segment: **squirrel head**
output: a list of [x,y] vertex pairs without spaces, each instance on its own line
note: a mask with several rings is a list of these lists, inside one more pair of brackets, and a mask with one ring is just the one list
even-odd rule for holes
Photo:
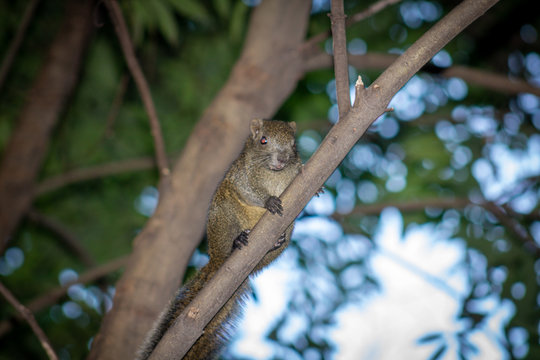
[[295,134],[296,130],[296,123],[273,120],[255,119],[251,121],[250,127],[251,135],[248,139],[245,147],[250,149],[250,154],[257,165],[266,167],[271,170],[276,171],[280,171],[287,167],[292,162],[296,162],[297,158]]

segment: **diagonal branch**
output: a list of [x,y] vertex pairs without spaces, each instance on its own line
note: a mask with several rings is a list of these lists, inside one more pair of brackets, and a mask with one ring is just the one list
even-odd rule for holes
[[532,237],[522,225],[510,216],[508,214],[504,209],[493,202],[488,201],[481,204],[481,206],[495,216],[503,226],[521,242],[526,250],[536,255],[536,256],[540,256],[540,247]]
[[254,118],[271,118],[295,88],[302,75],[302,57],[298,49],[306,38],[311,0],[272,0],[263,2],[251,11],[248,29],[241,54],[231,71],[229,78],[198,121],[173,169],[170,189],[163,189],[160,184],[160,199],[157,210],[134,240],[134,250],[123,274],[117,283],[113,307],[103,319],[99,333],[95,336],[88,359],[93,360],[133,359],[136,350],[157,317],[178,287],[190,257],[203,235],[206,215],[210,199],[225,171],[240,151],[241,144],[247,135],[249,121]]
[[346,15],[344,13],[343,0],[332,0],[331,5],[331,14],[329,15],[331,20],[331,26],[333,37],[333,54],[337,101],[339,112],[339,119],[342,119],[346,115],[349,110],[351,105],[350,98],[349,83],[347,50],[345,24]]
[[83,245],[77,237],[62,224],[58,221],[34,209],[30,209],[28,213],[28,218],[34,223],[47,229],[56,235],[63,246],[67,248],[72,253],[86,266],[93,266],[97,263],[89,252]]
[[28,5],[27,5],[20,23],[16,33],[11,42],[4,58],[0,67],[0,89],[2,88],[18,51],[23,40],[24,36],[32,18],[36,8],[40,0],[31,0]]
[[178,318],[155,349],[150,358],[157,359],[181,358],[201,334],[208,321],[213,317],[264,256],[273,246],[277,236],[283,232],[322,185],[373,121],[377,119],[385,110],[392,96],[434,55],[456,35],[499,0],[465,0],[427,32],[389,67],[364,93],[364,97],[353,106],[347,115],[332,128],[318,149],[299,174],[281,196],[284,210],[281,218],[266,212],[250,234],[250,245],[232,254],[223,266]]
[[151,95],[148,84],[137,60],[135,54],[130,38],[125,21],[120,8],[116,0],[104,0],[109,12],[112,20],[128,66],[131,72],[136,84],[148,115],[151,131],[154,141],[155,155],[159,170],[162,177],[170,174],[162,133],[157,114]]
[[0,292],[6,299],[21,315],[28,323],[38,338],[41,344],[48,356],[52,360],[58,360],[58,357],[55,352],[49,340],[46,335],[37,323],[31,311],[20,303],[10,291],[0,282]]
[[[104,264],[94,267],[83,273],[76,279],[65,284],[54,288],[25,304],[29,311],[35,313],[59,302],[61,298],[65,296],[68,290],[72,285],[79,284],[86,284],[102,278],[118,270],[127,264],[128,257],[124,256],[110,261]],[[0,322],[0,337],[6,334],[12,327],[13,319],[8,319]],[[17,316],[14,320],[18,320]]]

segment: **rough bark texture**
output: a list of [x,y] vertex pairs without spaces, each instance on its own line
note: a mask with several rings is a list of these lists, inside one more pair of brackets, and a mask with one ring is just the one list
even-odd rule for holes
[[135,242],[135,248],[126,271],[117,284],[113,309],[108,313],[94,342],[89,359],[131,359],[151,325],[179,285],[191,254],[200,240],[203,233],[208,205],[219,180],[238,153],[247,134],[249,121],[255,117],[270,117],[295,88],[298,78],[304,73],[299,48],[305,37],[311,1],[307,0],[266,0],[253,11],[243,51],[228,80],[213,102],[200,119],[173,170],[170,183],[165,181],[160,185],[160,203],[157,210]]
[[0,227],[0,254],[5,249],[10,237],[21,219],[29,208],[34,197],[34,187],[37,175],[41,168],[43,160],[48,148],[50,135],[62,112],[65,104],[77,81],[83,55],[91,29],[91,17],[93,0],[81,0],[79,1],[68,1],[65,20],[51,46],[46,60],[29,94],[17,124],[5,149],[0,167]]

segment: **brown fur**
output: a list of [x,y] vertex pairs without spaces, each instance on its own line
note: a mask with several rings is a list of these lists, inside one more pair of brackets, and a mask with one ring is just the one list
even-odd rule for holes
[[[296,123],[256,119],[251,122],[250,128],[251,132],[240,155],[233,163],[215,193],[208,213],[207,232],[210,261],[191,281],[181,288],[167,310],[163,313],[140,351],[138,359],[142,360],[147,359],[163,335],[183,310],[217,271],[235,248],[239,248],[238,238],[242,232],[251,230],[267,209],[274,213],[280,211],[269,205],[269,199],[278,198],[298,173],[302,164],[296,152],[295,137]],[[249,286],[246,279],[224,306],[206,326],[203,334],[195,343],[183,359],[191,360],[212,359],[218,356],[222,346],[228,339],[228,333],[231,323],[239,312],[240,304],[249,291]],[[254,271],[259,271],[275,259],[288,245],[293,227],[292,223],[284,235],[284,241],[266,254]],[[281,201],[272,199],[272,203]]]

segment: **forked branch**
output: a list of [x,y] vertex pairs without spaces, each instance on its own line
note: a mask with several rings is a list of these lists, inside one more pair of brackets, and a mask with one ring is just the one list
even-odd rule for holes
[[274,245],[276,239],[294,219],[339,164],[369,126],[373,122],[384,112],[392,96],[433,56],[454,37],[499,0],[465,0],[427,32],[389,67],[372,85],[364,91],[365,97],[354,106],[350,110],[330,131],[318,149],[300,173],[281,196],[284,211],[282,218],[266,212],[250,234],[250,244],[240,251],[234,252],[222,267],[178,318],[175,323],[164,336],[149,359],[161,359],[182,358],[203,331],[206,325],[255,267],[263,257]]

